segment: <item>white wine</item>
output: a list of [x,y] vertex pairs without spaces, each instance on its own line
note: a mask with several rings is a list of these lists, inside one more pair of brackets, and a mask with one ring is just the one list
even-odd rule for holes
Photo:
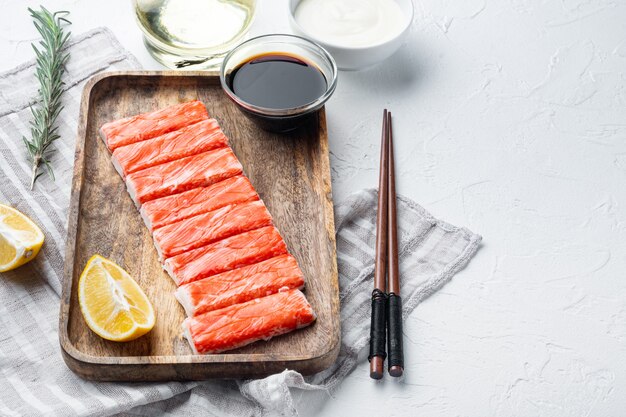
[[135,13],[143,33],[146,46],[150,52],[158,61],[171,68],[210,68],[219,65],[227,52],[245,37],[252,22],[256,4],[256,0],[135,0]]

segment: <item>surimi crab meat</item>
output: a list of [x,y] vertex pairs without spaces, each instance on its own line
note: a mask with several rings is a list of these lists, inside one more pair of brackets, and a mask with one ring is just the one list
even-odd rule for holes
[[163,163],[215,149],[228,146],[228,141],[215,119],[207,119],[161,136],[119,147],[112,152],[112,163],[122,177],[134,172]]
[[112,163],[126,183],[127,189],[152,235],[163,267],[179,286],[175,295],[189,316],[183,323],[183,331],[195,353],[217,353],[283,334],[310,324],[315,320],[315,313],[300,290],[304,288],[305,278],[255,189],[243,173],[243,169],[216,120],[210,119],[204,105],[198,100],[107,123],[101,127],[101,135],[112,154]]
[[254,264],[232,270],[180,286],[176,292],[176,297],[184,308],[188,316],[198,315],[207,312],[272,294],[281,291],[292,289],[302,289],[304,285],[304,277],[294,257],[289,254],[285,254]]
[[191,101],[170,106],[160,110],[141,114],[117,120],[104,124],[100,129],[100,135],[110,151],[114,151],[118,147],[153,138],[179,129],[208,118],[208,113],[202,102],[198,101]]
[[211,211],[227,205],[259,200],[259,197],[249,180],[242,174],[205,187],[201,187],[177,194],[164,197],[149,201],[143,204],[140,210],[141,215],[150,231],[164,226],[193,216]]
[[135,204],[139,206],[147,201],[199,187],[213,184],[228,178],[242,173],[242,167],[231,149],[227,147],[183,158],[158,165],[130,174],[126,178],[127,189]]
[[268,340],[273,337],[310,325],[316,318],[315,313],[303,294],[298,290],[283,291],[264,297],[251,300],[244,303],[232,305],[228,307],[185,319],[183,323],[183,333],[195,353],[216,353],[241,347],[260,340]]
[[237,268],[259,262],[272,257],[287,253],[286,244],[274,226],[267,226],[227,238],[219,241],[175,256],[165,260],[164,267],[177,284],[181,285]]
[[246,203],[229,205],[210,212],[205,213],[167,225],[152,232],[158,253],[162,259],[168,258],[228,237],[262,227],[270,225],[272,221],[271,216],[261,200]]

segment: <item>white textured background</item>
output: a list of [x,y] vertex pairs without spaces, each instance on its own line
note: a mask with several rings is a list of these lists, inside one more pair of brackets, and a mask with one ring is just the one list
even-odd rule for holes
[[[339,201],[358,188],[376,186],[381,112],[386,105],[394,113],[399,189],[439,217],[484,235],[484,243],[475,259],[449,285],[418,308],[405,325],[406,373],[405,380],[375,383],[367,377],[367,366],[364,362],[320,412],[324,415],[499,416],[626,416],[626,0],[415,0],[416,12],[410,36],[400,52],[378,67],[358,73],[340,73],[339,87],[327,107],[335,199]],[[70,10],[75,34],[102,25],[110,27],[120,40],[148,68],[160,68],[145,51],[128,0],[86,1],[46,0],[47,8]],[[25,8],[40,1],[0,0],[0,70],[8,69],[33,56],[29,43],[37,37]],[[287,32],[286,0],[262,0],[252,33]]]

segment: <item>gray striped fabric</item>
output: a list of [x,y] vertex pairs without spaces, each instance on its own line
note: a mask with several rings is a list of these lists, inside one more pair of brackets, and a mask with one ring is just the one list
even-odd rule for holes
[[[37,259],[15,271],[0,274],[0,416],[25,416],[184,415],[293,415],[315,409],[354,368],[368,340],[369,322],[369,299],[372,287],[376,194],[374,190],[361,191],[336,207],[337,242],[341,295],[342,345],[339,359],[329,370],[307,378],[288,370],[261,380],[176,383],[95,383],[82,380],[66,368],[61,356],[57,332],[60,284],[62,277],[63,252],[80,94],[85,81],[99,71],[139,68],[137,61],[122,48],[107,29],[97,29],[72,40],[71,59],[67,66],[65,104],[60,123],[61,137],[52,158],[57,181],[42,176],[32,193],[29,189],[29,172],[21,137],[28,134],[29,106],[36,96],[37,85],[33,76],[33,62],[0,75],[0,202],[17,208],[41,225],[46,235],[46,243]],[[399,213],[402,286],[405,319],[418,303],[439,288],[467,263],[478,247],[480,236],[437,220],[411,201],[400,197]],[[295,401],[290,388],[304,390]]]

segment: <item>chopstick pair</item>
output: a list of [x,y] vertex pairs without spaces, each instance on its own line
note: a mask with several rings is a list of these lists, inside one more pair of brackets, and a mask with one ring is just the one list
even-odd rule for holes
[[396,377],[402,376],[404,366],[402,332],[402,303],[400,295],[397,238],[395,175],[391,113],[385,109],[383,115],[378,201],[376,231],[376,251],[374,281],[374,288],[371,299],[372,307],[370,338],[370,378],[379,379],[383,377],[384,362],[387,357],[389,375]]

